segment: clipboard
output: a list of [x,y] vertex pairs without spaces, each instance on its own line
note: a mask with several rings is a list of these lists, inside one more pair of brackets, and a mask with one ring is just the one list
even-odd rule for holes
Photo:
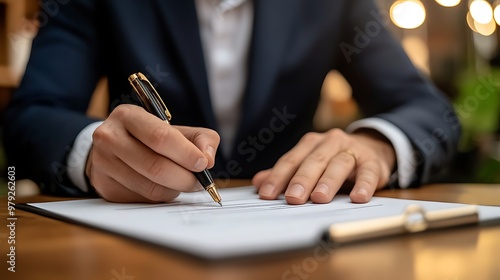
[[324,237],[328,242],[335,243],[347,243],[408,233],[416,233],[431,230],[461,226],[471,225],[479,223],[479,212],[477,207],[472,205],[457,208],[427,211],[418,204],[409,204],[402,214],[393,216],[364,220],[339,223],[334,224],[329,227]]
[[[136,203],[112,203],[99,199],[93,199],[38,203],[30,203],[23,209],[50,217],[91,227],[206,259],[216,260],[310,248],[318,245],[326,230],[334,232],[333,241],[346,243],[369,238],[388,236],[409,232],[417,232],[446,227],[466,225],[500,225],[500,207],[478,205],[474,206],[462,204],[374,197],[366,204],[353,204],[347,195],[338,195],[329,204],[320,204],[288,205],[284,199],[272,200],[261,200],[253,186],[219,190],[227,202],[222,208],[214,204],[207,192],[183,193],[175,200],[169,203],[155,205]],[[224,242],[207,242],[207,240],[220,240]]]

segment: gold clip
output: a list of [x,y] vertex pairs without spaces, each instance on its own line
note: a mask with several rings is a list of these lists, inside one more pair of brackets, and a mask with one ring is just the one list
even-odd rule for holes
[[[151,111],[150,106],[156,104],[162,107],[160,108],[165,114],[168,122],[171,122],[172,116],[167,107],[156,90],[147,78],[147,77],[140,72],[134,74],[130,75],[128,79],[133,88],[139,93],[141,100],[147,108],[147,109]],[[143,88],[144,84],[148,88]],[[149,95],[147,91],[151,92]]]

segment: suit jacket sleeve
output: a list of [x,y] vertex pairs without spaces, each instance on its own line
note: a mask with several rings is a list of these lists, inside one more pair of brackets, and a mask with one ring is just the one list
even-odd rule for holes
[[338,60],[340,70],[352,86],[354,96],[366,116],[373,116],[387,120],[403,131],[410,140],[415,150],[415,162],[417,173],[416,179],[411,185],[417,185],[435,180],[444,173],[445,169],[449,166],[456,149],[460,133],[460,127],[456,116],[448,100],[423,76],[416,69],[412,64],[398,42],[394,39],[386,28],[389,22],[388,15],[380,12],[372,0],[354,0],[348,2],[350,6],[343,25],[344,34],[339,44],[340,54]]
[[66,174],[66,158],[76,136],[82,129],[95,120],[89,119],[85,114],[93,90],[101,73],[101,69],[97,44],[98,38],[95,1],[76,0],[60,6],[58,12],[46,13],[48,21],[43,21],[38,34],[33,43],[32,52],[25,75],[6,113],[5,144],[10,164],[14,165],[19,176],[31,178],[41,187],[42,192],[63,195],[83,195],[83,193],[72,185]]

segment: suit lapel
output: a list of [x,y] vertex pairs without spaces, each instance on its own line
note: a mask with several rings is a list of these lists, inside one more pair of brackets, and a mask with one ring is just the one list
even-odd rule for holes
[[160,12],[171,35],[184,68],[188,75],[189,79],[197,97],[204,117],[206,121],[207,126],[211,128],[216,128],[216,123],[211,104],[208,84],[201,39],[200,40],[198,21],[195,4],[193,0],[158,0],[155,2],[159,5]]
[[255,12],[253,30],[253,39],[251,44],[249,60],[249,76],[244,101],[242,118],[240,128],[238,135],[242,135],[247,127],[261,115],[267,106],[266,105],[269,99],[281,65],[283,55],[290,41],[294,25],[298,19],[297,14],[299,10],[299,0],[254,0],[254,10]]

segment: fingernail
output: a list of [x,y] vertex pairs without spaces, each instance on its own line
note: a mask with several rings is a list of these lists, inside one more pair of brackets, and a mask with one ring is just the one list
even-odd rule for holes
[[214,159],[215,149],[211,146],[210,146],[206,149],[205,153],[208,154],[211,159]]
[[302,198],[305,192],[305,190],[303,186],[298,184],[295,184],[288,188],[288,189],[286,192],[286,196],[294,197],[298,198]]
[[200,185],[202,184],[198,183],[193,187],[193,191],[201,191],[205,189]]
[[207,164],[208,164],[208,160],[207,159],[203,157],[204,158],[199,158],[196,163],[195,162],[194,169],[197,171],[201,171],[206,168]]
[[323,194],[323,195],[328,196],[329,191],[329,187],[325,184],[321,184],[319,185],[315,188],[314,192],[317,192]]
[[268,198],[273,196],[274,190],[274,186],[271,184],[267,184],[263,186],[259,189],[259,195],[262,197]]

